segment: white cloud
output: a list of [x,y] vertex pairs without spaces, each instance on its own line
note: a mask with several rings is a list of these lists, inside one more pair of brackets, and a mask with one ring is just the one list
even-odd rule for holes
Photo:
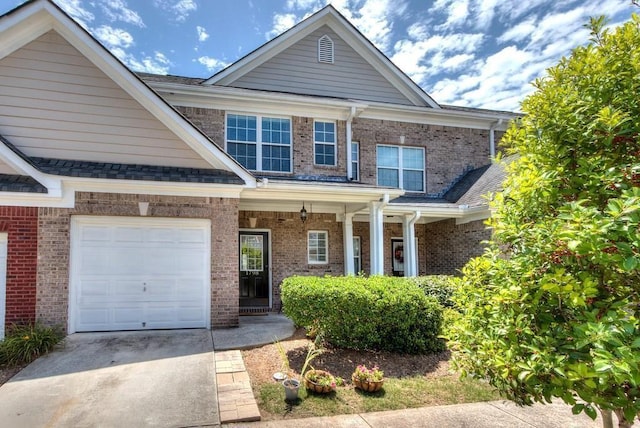
[[122,48],[115,48],[111,52],[131,69],[135,71],[157,74],[167,74],[170,68],[173,64],[162,52],[156,51],[153,56],[143,56],[142,59],[138,59],[133,55],[124,51]]
[[204,42],[205,41],[209,38],[209,34],[207,33],[205,28],[200,26],[197,26],[196,28],[198,35],[198,39],[200,42]]
[[289,13],[284,14],[275,14],[273,17],[273,22],[272,29],[265,34],[266,39],[271,39],[275,37],[295,25],[298,20],[295,14]]
[[531,34],[535,31],[536,27],[536,21],[535,17],[531,17],[527,19],[510,28],[497,38],[498,43],[513,42],[520,42],[526,39],[531,37]]
[[197,10],[198,6],[195,0],[154,0],[154,6],[173,14],[175,20],[179,22],[183,22],[188,18],[189,14]]
[[466,21],[469,16],[469,0],[445,0],[443,1],[437,1],[436,3],[430,11],[437,11],[441,10],[445,12],[447,17],[445,23],[438,27],[442,29],[451,29],[462,26]]
[[198,62],[206,67],[209,72],[216,71],[225,67],[229,64],[221,60],[214,58],[206,56],[202,56],[197,59]]
[[95,18],[94,14],[89,11],[82,6],[82,0],[56,0],[56,4],[59,6],[77,22],[84,28],[88,28],[88,24],[93,21]]
[[122,0],[102,0],[101,7],[107,18],[111,21],[120,21],[134,25],[142,28],[146,27],[142,19],[136,11],[128,8],[126,1]]
[[102,25],[93,31],[94,35],[109,49],[118,48],[127,48],[133,45],[134,40],[131,34],[124,30],[119,28],[114,28],[107,25]]

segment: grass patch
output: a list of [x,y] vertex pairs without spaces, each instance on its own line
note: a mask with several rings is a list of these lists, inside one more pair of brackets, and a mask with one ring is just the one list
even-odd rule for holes
[[27,364],[44,354],[48,353],[54,346],[64,338],[64,333],[58,328],[45,326],[37,323],[36,324],[20,325],[15,325],[10,327],[7,335],[4,340],[0,341],[0,366],[6,366],[10,367]]
[[421,376],[398,378],[387,378],[381,391],[374,393],[366,393],[355,389],[350,385],[337,388],[336,392],[326,395],[311,393],[301,386],[297,403],[287,404],[284,399],[283,386],[275,382],[262,384],[257,391],[258,405],[265,419],[298,418],[402,409],[436,405],[443,405],[495,400],[500,398],[497,392],[488,384],[470,379],[461,380],[455,375],[434,378]]

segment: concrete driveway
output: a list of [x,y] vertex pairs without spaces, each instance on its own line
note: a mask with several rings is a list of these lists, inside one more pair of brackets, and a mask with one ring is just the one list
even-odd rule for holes
[[206,330],[172,330],[107,333],[85,333],[69,335],[63,348],[37,360],[0,388],[0,425],[8,427],[178,427],[219,425],[219,419],[211,332]]

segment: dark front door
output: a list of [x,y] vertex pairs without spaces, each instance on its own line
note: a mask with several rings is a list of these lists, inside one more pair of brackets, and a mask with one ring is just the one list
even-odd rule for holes
[[240,232],[240,258],[239,262],[240,268],[240,307],[269,307],[269,294],[270,290],[269,281],[269,275],[268,232]]

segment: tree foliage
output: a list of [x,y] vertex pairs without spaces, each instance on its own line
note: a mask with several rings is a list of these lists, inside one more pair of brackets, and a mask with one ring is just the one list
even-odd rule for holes
[[595,419],[597,409],[615,411],[619,417],[631,422],[640,410],[640,155],[640,19],[634,14],[628,22],[614,30],[604,30],[605,18],[591,19],[591,43],[576,49],[534,84],[536,89],[521,105],[525,115],[510,128],[504,137],[515,159],[506,165],[507,175],[503,192],[494,198],[494,214],[489,223],[495,233],[485,255],[468,262],[454,298],[464,314],[449,334],[456,364],[464,372],[487,379],[516,403],[550,402],[555,396],[574,406],[574,414],[583,411]]

